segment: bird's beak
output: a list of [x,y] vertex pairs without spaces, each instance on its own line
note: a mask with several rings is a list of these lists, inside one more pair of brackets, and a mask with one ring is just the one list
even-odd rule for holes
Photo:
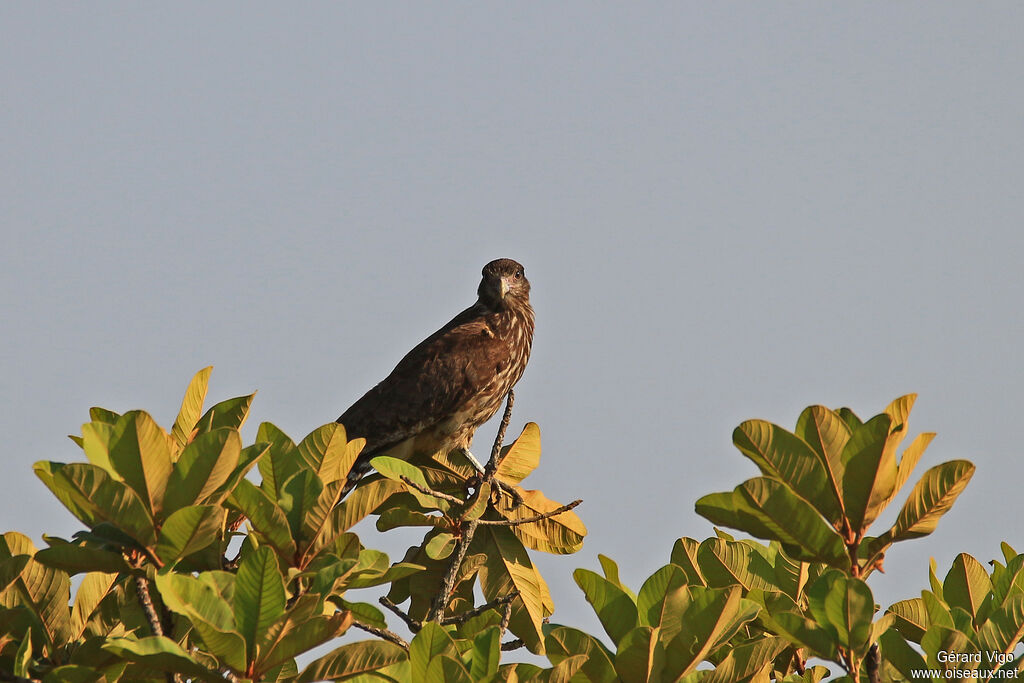
[[500,281],[500,298],[504,298],[510,289],[510,285],[508,279],[503,276]]

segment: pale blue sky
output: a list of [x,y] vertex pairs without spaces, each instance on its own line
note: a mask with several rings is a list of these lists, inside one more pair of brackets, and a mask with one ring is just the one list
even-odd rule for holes
[[[2,529],[69,535],[79,527],[30,471],[34,460],[80,458],[66,434],[77,433],[90,405],[147,409],[169,427],[191,373],[213,363],[212,398],[259,390],[245,437],[268,419],[298,438],[336,415],[389,371],[402,354],[473,300],[482,264],[500,256],[526,264],[538,318],[534,357],[517,391],[514,432],[528,419],[541,424],[545,458],[527,483],[560,500],[585,499],[578,511],[591,532],[578,556],[539,558],[556,600],[555,620],[599,631],[570,575],[577,566],[596,568],[598,551],[618,560],[633,587],[666,561],[674,538],[713,533],[692,507],[699,495],[730,488],[757,472],[731,445],[730,432],[743,419],[760,416],[791,427],[805,404],[847,405],[867,417],[904,392],[920,392],[910,428],[939,432],[922,465],[966,457],[979,466],[974,480],[934,536],[897,547],[871,585],[883,606],[925,588],[929,555],[944,569],[961,549],[985,561],[998,556],[1000,539],[1024,549],[1019,406],[1024,402],[1022,296],[1024,151],[1024,7],[1017,3],[334,4],[180,3],[164,9],[117,2],[100,5],[4,4],[0,9],[0,188],[4,477],[0,483]],[[404,545],[365,529],[363,541],[399,554]],[[485,451],[494,429],[479,431],[477,451]]]

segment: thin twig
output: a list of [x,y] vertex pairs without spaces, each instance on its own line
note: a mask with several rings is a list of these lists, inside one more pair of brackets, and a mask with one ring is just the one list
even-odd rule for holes
[[506,526],[513,526],[530,523],[556,516],[573,509],[583,502],[581,500],[576,500],[549,512],[543,513],[526,518],[512,520],[508,519],[496,520],[479,519],[479,524],[483,525]]
[[518,638],[513,640],[502,643],[500,647],[501,651],[510,651],[518,649],[525,646],[524,640]]
[[[479,520],[462,520],[461,533],[451,556],[448,567],[442,578],[439,592],[435,596],[425,620],[438,622],[442,619],[450,597],[454,589],[457,576],[463,560],[473,539]],[[514,393],[511,389],[507,394],[505,410],[491,450],[491,454],[482,474],[481,486],[493,480],[499,461],[499,455],[506,430],[511,419],[511,414],[514,403]]]
[[521,594],[518,589],[514,589],[511,593],[480,606],[454,616],[443,618],[440,624],[445,625],[455,624],[459,625],[463,624],[470,619],[492,609],[508,605]]
[[457,505],[463,505],[465,501],[455,496],[434,490],[419,484],[404,475],[400,475],[400,479],[406,484],[420,492]]
[[500,631],[499,640],[503,637],[508,628],[512,611],[512,604],[510,600],[504,606],[502,619],[499,627]]
[[406,613],[394,603],[386,596],[379,597],[379,602],[385,607],[402,619],[413,633],[417,632],[422,629],[422,624],[414,619]]
[[409,643],[402,638],[397,634],[387,629],[384,629],[357,621],[353,621],[352,626],[372,634],[389,641],[397,645],[402,648],[407,652],[409,651]]
[[514,391],[510,389],[507,395],[505,410],[495,439],[493,443],[489,460],[485,467],[484,478],[489,481],[493,476],[501,462],[500,453],[505,434],[510,422],[512,410],[515,398]]

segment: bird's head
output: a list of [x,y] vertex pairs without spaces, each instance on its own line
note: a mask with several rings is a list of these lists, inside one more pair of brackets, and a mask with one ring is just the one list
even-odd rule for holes
[[526,277],[523,266],[512,259],[498,259],[486,264],[482,270],[482,279],[478,289],[480,300],[493,310],[504,310],[510,306],[528,304],[529,300],[530,284]]

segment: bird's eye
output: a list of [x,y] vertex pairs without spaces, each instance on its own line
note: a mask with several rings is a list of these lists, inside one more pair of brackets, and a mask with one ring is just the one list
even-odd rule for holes
[[524,274],[522,270],[520,269],[515,272],[514,277],[517,280],[523,279],[522,278]]

